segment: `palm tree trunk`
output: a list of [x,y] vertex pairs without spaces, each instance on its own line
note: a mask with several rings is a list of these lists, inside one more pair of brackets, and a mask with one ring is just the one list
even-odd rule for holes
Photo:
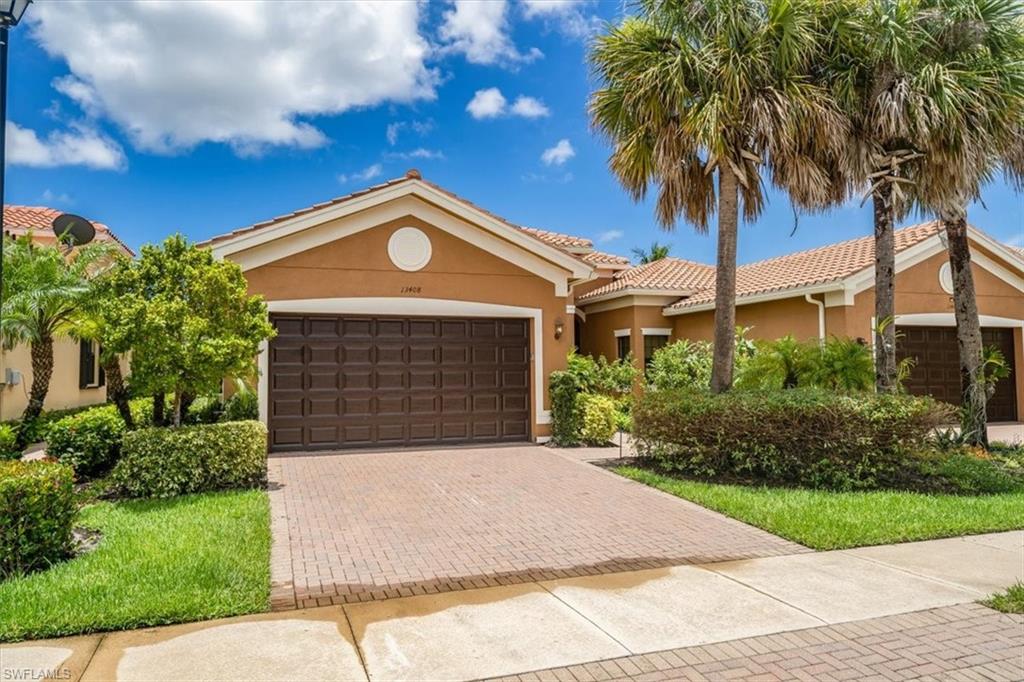
[[723,162],[719,167],[719,192],[715,316],[715,323],[711,388],[713,394],[728,391],[732,384],[734,361],[735,332],[736,266],[738,220],[738,190],[737,179],[730,167]]
[[895,256],[895,242],[893,221],[892,188],[888,183],[882,183],[873,193],[875,252],[875,350],[876,390],[881,393],[895,392],[897,375],[895,313],[894,304]]
[[128,398],[128,392],[124,382],[119,360],[114,353],[108,358],[103,361],[103,369],[106,377],[108,397],[116,406],[128,430],[134,430],[135,426],[131,413]]
[[988,448],[986,406],[987,396],[983,372],[982,353],[982,337],[972,272],[966,218],[960,216],[952,219],[943,218],[943,224],[948,240],[948,252],[953,284],[953,294],[961,377],[962,404],[961,409],[962,433],[968,444]]
[[20,449],[24,449],[28,444],[28,436],[31,431],[29,427],[39,416],[42,412],[52,376],[54,359],[53,354],[53,341],[51,337],[47,336],[37,342],[32,343],[30,347],[31,364],[33,375],[28,402],[20,420],[23,426],[19,431],[16,446]]

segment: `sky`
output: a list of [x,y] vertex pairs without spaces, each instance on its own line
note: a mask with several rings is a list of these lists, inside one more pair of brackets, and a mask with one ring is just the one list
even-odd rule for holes
[[[523,0],[388,2],[170,2],[38,0],[12,33],[7,121],[7,203],[51,206],[108,224],[133,249],[176,232],[200,240],[367,187],[417,167],[425,177],[518,224],[589,237],[599,249],[624,255],[655,240],[671,243],[673,256],[714,263],[715,234],[700,234],[683,221],[670,234],[657,226],[651,201],[633,203],[607,168],[609,145],[590,128],[586,103],[596,84],[586,62],[588,40],[625,10],[621,0]],[[785,196],[772,191],[761,218],[740,228],[739,261],[748,262],[872,233],[870,207],[855,202],[820,215],[795,215]],[[1024,199],[999,181],[984,190],[984,203],[970,207],[970,222],[998,239],[1024,247]]]

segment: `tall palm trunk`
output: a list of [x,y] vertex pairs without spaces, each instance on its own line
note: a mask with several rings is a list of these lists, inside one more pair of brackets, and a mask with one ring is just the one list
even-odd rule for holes
[[876,388],[879,393],[895,392],[897,375],[894,297],[895,263],[895,240],[893,220],[892,186],[883,182],[873,193],[875,256],[875,360]]
[[28,445],[28,436],[32,430],[30,426],[41,414],[48,391],[53,371],[54,358],[53,353],[53,339],[49,336],[45,336],[38,341],[31,343],[30,352],[33,377],[28,402],[21,418],[22,428],[19,429],[16,446],[21,450]]
[[962,404],[961,411],[962,432],[968,444],[988,448],[986,407],[987,395],[984,378],[982,337],[971,264],[971,259],[967,233],[967,221],[963,215],[953,218],[943,218],[943,226],[947,235],[948,253],[953,283],[953,294],[960,367]]
[[104,359],[102,365],[106,377],[108,397],[116,406],[128,430],[134,430],[135,426],[130,409],[127,389],[125,385],[118,357],[114,354],[110,354],[110,356]]
[[713,393],[721,393],[730,389],[733,380],[735,335],[736,263],[738,223],[738,186],[736,176],[726,162],[719,166],[718,242],[717,246],[715,324],[711,389]]

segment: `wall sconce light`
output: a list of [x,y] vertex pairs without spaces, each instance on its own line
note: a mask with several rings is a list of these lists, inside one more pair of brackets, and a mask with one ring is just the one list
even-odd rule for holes
[[556,320],[555,324],[554,339],[560,339],[564,333],[565,327],[565,323],[561,319]]

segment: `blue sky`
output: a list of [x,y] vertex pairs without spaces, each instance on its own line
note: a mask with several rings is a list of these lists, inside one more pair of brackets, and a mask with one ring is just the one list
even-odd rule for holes
[[[607,169],[608,146],[589,129],[585,103],[593,86],[585,61],[586,35],[621,12],[622,3],[567,0],[407,3],[227,3],[42,2],[29,7],[27,20],[13,31],[8,109],[7,203],[53,206],[106,222],[133,248],[176,231],[198,240],[356,190],[417,167],[426,177],[516,223],[591,237],[600,249],[624,254],[655,239],[672,243],[674,255],[713,263],[715,234],[699,235],[684,222],[668,235],[656,225],[650,203],[632,203]],[[741,231],[739,257],[746,262],[871,233],[869,207],[846,206],[820,216],[801,216],[794,232],[794,214],[784,195],[773,194],[763,217]],[[1024,246],[1024,199],[999,182],[985,190],[985,206],[972,207],[970,221],[999,239]]]

